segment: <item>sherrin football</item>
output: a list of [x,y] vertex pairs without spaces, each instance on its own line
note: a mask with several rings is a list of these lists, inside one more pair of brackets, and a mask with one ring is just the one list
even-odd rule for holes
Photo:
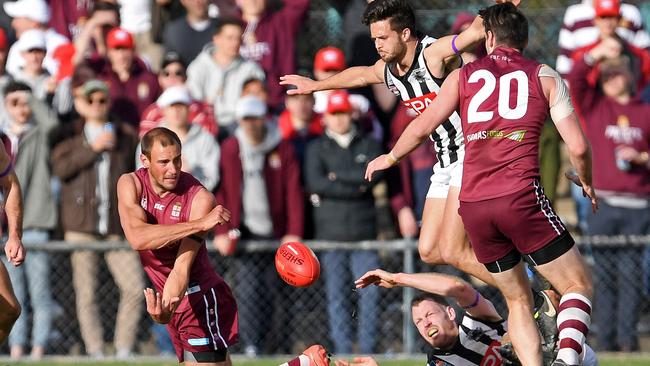
[[280,277],[288,284],[295,287],[306,287],[311,285],[319,278],[320,272],[320,263],[312,250],[306,244],[299,242],[289,242],[281,245],[276,252],[275,259],[275,263],[276,269]]

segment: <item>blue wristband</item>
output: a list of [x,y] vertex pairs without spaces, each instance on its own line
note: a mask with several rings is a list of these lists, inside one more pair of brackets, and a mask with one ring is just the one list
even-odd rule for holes
[[463,309],[470,309],[478,305],[480,298],[480,294],[477,290],[476,292],[475,298],[473,302],[473,303],[467,306],[464,306]]

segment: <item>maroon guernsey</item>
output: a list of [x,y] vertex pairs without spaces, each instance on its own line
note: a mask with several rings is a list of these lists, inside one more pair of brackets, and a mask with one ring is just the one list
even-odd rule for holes
[[[147,222],[151,224],[173,224],[189,221],[190,211],[192,201],[197,192],[204,187],[192,175],[182,172],[175,190],[171,191],[164,197],[160,197],[153,191],[147,168],[140,168],[135,173],[143,187],[140,199],[140,203],[147,215]],[[143,250],[138,252],[145,271],[155,287],[157,291],[161,292],[174,264],[179,247],[179,243],[154,250]],[[208,256],[206,246],[202,245],[197,254],[191,269],[189,283],[195,283],[207,289],[225,281],[212,269]]]
[[541,130],[548,114],[548,102],[544,94],[538,74],[542,65],[535,61],[525,58],[518,51],[505,47],[498,47],[490,55],[468,64],[461,69],[459,77],[460,109],[466,149],[460,200],[468,202],[480,201],[504,196],[530,186],[532,181],[539,177],[538,147]]

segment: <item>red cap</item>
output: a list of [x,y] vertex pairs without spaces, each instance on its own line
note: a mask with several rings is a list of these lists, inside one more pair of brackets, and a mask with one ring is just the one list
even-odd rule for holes
[[620,16],[620,4],[619,0],[594,0],[593,5],[595,12],[595,17],[616,17]]
[[346,66],[344,53],[341,49],[334,47],[326,47],[321,49],[316,53],[314,61],[314,69],[321,71],[342,71]]
[[340,90],[332,92],[329,96],[326,111],[328,114],[341,113],[348,113],[352,111],[352,106],[349,99],[349,94],[345,91]]
[[0,28],[0,49],[7,49],[8,44],[7,42],[7,38],[5,30],[2,28]]
[[108,48],[125,48],[134,49],[134,40],[131,34],[127,31],[118,27],[114,27],[107,35],[106,42]]

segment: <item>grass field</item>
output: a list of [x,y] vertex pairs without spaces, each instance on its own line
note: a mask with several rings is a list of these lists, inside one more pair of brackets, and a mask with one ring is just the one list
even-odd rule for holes
[[[88,366],[93,365],[118,366],[136,365],[141,366],[177,366],[178,363],[167,360],[160,360],[156,361],[148,360],[138,360],[126,362],[106,361],[97,361],[89,362],[84,360],[72,361],[68,359],[63,358],[42,362],[21,362],[17,363],[11,362],[7,359],[0,359],[0,366],[11,365],[40,365],[38,366],[61,365]],[[599,356],[600,366],[642,366],[650,365],[650,354],[625,356],[619,355],[611,355]],[[237,366],[276,366],[288,360],[287,359],[277,358],[268,358],[253,360],[235,357],[232,363]],[[419,360],[413,359],[393,360],[385,360],[379,359],[380,366],[425,366],[425,359]]]

